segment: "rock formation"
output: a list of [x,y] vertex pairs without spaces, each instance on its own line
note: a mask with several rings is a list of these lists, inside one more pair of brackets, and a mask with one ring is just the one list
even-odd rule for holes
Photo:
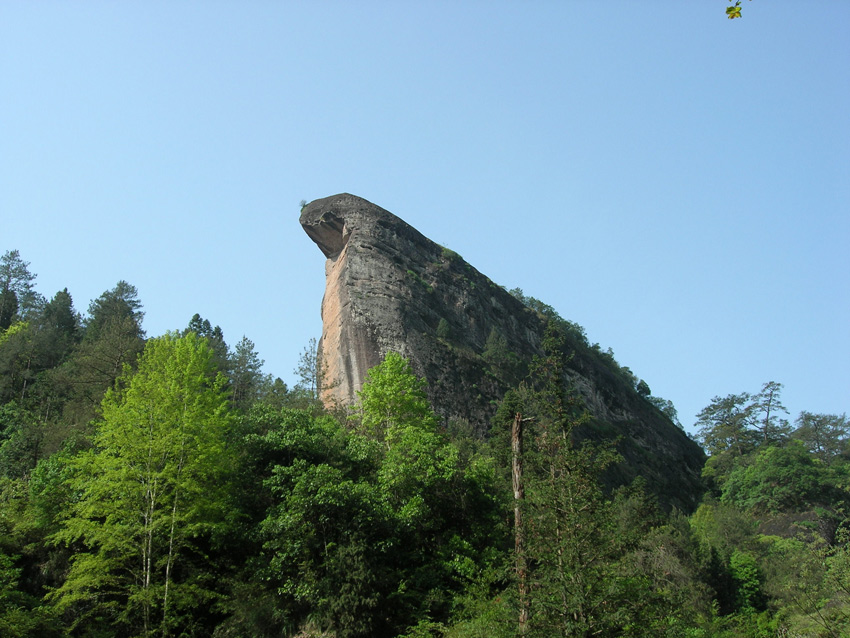
[[[427,380],[430,402],[445,422],[462,420],[484,433],[503,393],[520,380],[525,363],[540,351],[546,319],[484,276],[454,252],[433,242],[393,214],[361,198],[346,193],[310,202],[302,211],[300,225],[326,256],[326,289],[322,304],[323,331],[318,352],[324,371],[322,398],[328,404],[353,405],[369,370],[391,350],[408,357],[416,373]],[[700,471],[704,458],[700,448],[634,389],[618,370],[574,334],[569,374],[595,420],[587,436],[621,436],[619,448],[625,459],[618,480],[626,481],[638,474],[645,475],[664,501],[689,510],[698,494]]]

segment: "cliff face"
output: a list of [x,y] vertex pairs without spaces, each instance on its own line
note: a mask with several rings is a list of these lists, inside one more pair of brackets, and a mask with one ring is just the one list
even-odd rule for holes
[[[546,321],[463,260],[459,255],[434,243],[393,214],[361,198],[346,193],[314,201],[303,208],[300,220],[303,228],[326,256],[326,288],[322,306],[323,332],[318,351],[325,370],[322,397],[327,404],[353,405],[370,368],[378,364],[389,350],[409,358],[416,373],[427,379],[430,402],[445,420],[462,419],[484,432],[504,392],[520,380],[524,365],[540,348]],[[595,420],[586,437],[621,436],[620,451],[626,459],[615,480],[626,480],[643,473],[667,502],[689,510],[699,490],[699,474],[704,458],[700,449],[595,354],[576,342],[569,374]]]

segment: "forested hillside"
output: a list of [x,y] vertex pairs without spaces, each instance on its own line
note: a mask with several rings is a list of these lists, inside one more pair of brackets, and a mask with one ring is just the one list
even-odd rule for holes
[[566,361],[572,356],[562,322],[551,321],[541,354],[529,363],[527,376],[504,398],[486,436],[462,421],[442,424],[427,401],[423,382],[395,352],[371,369],[355,410],[329,412],[318,402],[315,348],[308,347],[295,366],[302,381],[293,388],[262,372],[262,361],[248,337],[231,347],[215,323],[196,315],[179,331],[147,336],[142,303],[134,286],[121,280],[79,312],[67,288],[45,298],[35,288],[35,275],[16,250],[0,258],[0,637],[208,636],[224,637],[354,637],[745,636],[850,636],[850,453],[847,416],[804,412],[792,418],[781,404],[782,385],[771,381],[755,392],[713,398],[699,415],[699,441],[709,455],[703,473],[705,495],[695,512],[668,511],[654,503],[641,479],[614,490],[600,480],[618,460],[614,441],[576,441],[571,433],[588,418],[581,399],[567,384]]

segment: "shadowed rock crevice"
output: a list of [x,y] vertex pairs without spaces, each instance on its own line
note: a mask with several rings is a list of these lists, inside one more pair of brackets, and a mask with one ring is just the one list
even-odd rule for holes
[[307,233],[325,255],[328,259],[335,259],[343,249],[350,236],[350,231],[346,228],[344,220],[332,215],[327,215],[314,225],[304,227]]
[[[416,373],[427,380],[429,400],[444,421],[463,420],[484,434],[503,394],[521,380],[525,365],[540,349],[546,318],[531,310],[452,251],[433,242],[393,214],[361,198],[347,193],[313,201],[302,209],[300,224],[326,257],[326,287],[322,305],[323,332],[318,349],[326,374],[322,397],[327,404],[354,405],[368,370],[379,363],[387,352],[396,351],[409,359]],[[594,438],[621,438],[619,449],[625,460],[616,479],[623,482],[643,473],[665,502],[689,510],[699,493],[703,453],[683,432],[592,353],[575,342],[568,373],[595,420],[583,435]],[[487,343],[495,336],[504,349],[494,353]]]

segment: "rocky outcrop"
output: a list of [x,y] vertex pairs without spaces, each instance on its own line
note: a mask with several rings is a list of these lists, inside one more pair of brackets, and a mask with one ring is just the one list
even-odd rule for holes
[[[311,202],[302,209],[300,224],[326,257],[326,289],[322,304],[323,331],[318,352],[325,371],[321,398],[328,404],[352,405],[369,371],[390,350],[409,358],[416,373],[426,379],[432,405],[445,421],[464,421],[484,432],[504,392],[520,380],[526,362],[539,352],[546,319],[484,276],[454,252],[433,242],[393,214],[361,198],[346,193]],[[595,420],[586,436],[620,436],[619,449],[627,461],[619,468],[622,482],[643,473],[665,501],[689,509],[699,491],[699,474],[704,459],[701,451],[687,436],[635,390],[632,384],[580,339],[575,339],[569,373]]]

